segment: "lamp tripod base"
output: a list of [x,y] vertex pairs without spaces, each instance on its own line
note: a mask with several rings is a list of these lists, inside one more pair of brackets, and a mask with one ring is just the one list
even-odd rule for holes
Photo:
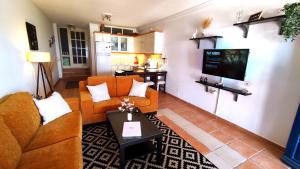
[[45,69],[44,65],[42,63],[38,63],[38,69],[37,80],[36,95],[35,97],[38,99],[40,99],[43,97],[39,95],[39,88],[40,74],[41,72],[42,81],[44,90],[45,98],[47,98],[47,92],[45,84],[45,80],[44,76],[45,76],[51,93],[53,92],[53,90],[47,75]]

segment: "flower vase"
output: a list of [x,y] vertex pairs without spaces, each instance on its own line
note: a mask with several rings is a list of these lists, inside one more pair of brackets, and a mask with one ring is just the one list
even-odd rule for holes
[[207,36],[207,29],[203,29],[202,32],[202,36]]

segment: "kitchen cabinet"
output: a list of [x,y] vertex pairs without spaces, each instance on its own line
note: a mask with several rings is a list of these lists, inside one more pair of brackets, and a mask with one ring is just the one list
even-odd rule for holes
[[135,37],[134,42],[134,52],[139,53],[162,53],[163,37],[163,33],[159,32],[148,32],[150,33],[143,34]]
[[133,52],[134,39],[133,37],[125,36],[123,36],[111,35],[111,47],[113,48],[111,48],[113,52]]

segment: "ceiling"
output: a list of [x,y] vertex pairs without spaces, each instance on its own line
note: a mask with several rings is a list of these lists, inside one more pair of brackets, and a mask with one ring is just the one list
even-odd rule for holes
[[102,20],[102,13],[106,12],[112,14],[112,18],[111,22],[105,24],[132,27],[138,27],[158,20],[182,11],[208,1],[209,0],[32,0],[50,19],[50,20],[59,24],[72,24],[79,27],[87,27],[89,22],[98,23]]

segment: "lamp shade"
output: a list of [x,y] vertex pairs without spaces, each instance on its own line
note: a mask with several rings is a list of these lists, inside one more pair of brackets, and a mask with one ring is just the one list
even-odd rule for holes
[[27,52],[26,55],[27,61],[32,62],[38,62],[36,63],[45,62],[49,62],[51,61],[51,57],[49,52],[37,52],[29,51],[31,52]]

